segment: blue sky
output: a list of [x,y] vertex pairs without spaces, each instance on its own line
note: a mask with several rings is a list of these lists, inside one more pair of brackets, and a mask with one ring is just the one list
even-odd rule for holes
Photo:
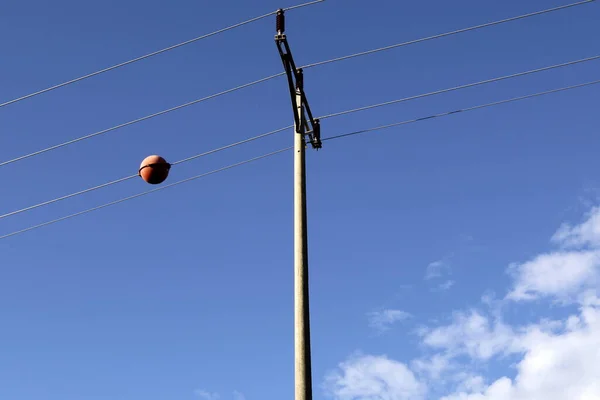
[[[341,400],[469,400],[550,399],[568,389],[572,400],[600,397],[600,382],[599,237],[598,87],[591,87],[332,142],[307,154],[314,398]],[[292,153],[284,154],[41,229],[0,241],[0,344],[0,398],[61,400],[276,399],[293,396]],[[273,17],[1,109],[0,159],[6,160],[280,72]],[[97,3],[36,1],[5,4],[0,19],[3,61],[0,65],[0,103],[49,86],[294,3],[242,0],[147,2],[132,0]],[[596,55],[600,9],[593,3],[559,12],[307,70],[306,88],[314,114],[321,115]],[[135,173],[142,158],[158,153],[171,162],[293,123],[285,81],[281,78],[1,168],[3,187],[1,214]],[[487,2],[471,0],[418,2],[329,0],[287,14],[287,32],[297,63],[305,64],[565,4],[554,0]],[[598,79],[598,61],[323,121],[322,134],[328,136]],[[146,190],[148,186],[138,179],[1,220],[0,235]],[[293,144],[291,131],[174,167],[168,183]]]

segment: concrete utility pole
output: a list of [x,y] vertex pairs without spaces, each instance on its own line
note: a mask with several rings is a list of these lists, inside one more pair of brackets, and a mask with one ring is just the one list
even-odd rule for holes
[[284,12],[281,8],[277,14],[276,25],[277,33],[275,39],[287,76],[294,117],[294,251],[295,258],[294,271],[294,301],[295,321],[294,325],[295,359],[295,400],[312,400],[312,386],[309,303],[308,267],[307,230],[305,150],[306,146],[305,137],[308,136],[313,148],[317,149],[321,148],[319,120],[314,120],[304,92],[303,71],[296,68],[285,33],[285,19]]

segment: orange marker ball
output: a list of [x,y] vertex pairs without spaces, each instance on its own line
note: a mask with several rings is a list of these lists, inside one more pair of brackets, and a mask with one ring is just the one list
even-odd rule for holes
[[171,166],[163,157],[156,155],[152,155],[145,158],[142,162],[138,173],[141,178],[146,182],[150,184],[159,184],[165,181],[168,176]]

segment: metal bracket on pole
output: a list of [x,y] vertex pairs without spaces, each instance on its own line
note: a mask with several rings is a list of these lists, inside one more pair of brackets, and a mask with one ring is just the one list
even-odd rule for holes
[[[285,34],[285,17],[283,9],[279,9],[276,18],[276,26],[277,32],[275,39],[278,49],[287,77],[296,129],[296,133],[307,135],[313,148],[320,149],[322,145],[320,134],[320,123],[318,119],[314,119],[304,91],[303,73],[302,69],[298,69],[295,64],[287,38]],[[302,118],[300,118],[297,109],[302,106]],[[298,104],[297,96],[301,99],[301,104]]]

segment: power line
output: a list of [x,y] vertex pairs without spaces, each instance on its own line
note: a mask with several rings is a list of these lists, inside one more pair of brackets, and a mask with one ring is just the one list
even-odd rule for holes
[[[129,60],[79,77],[29,94],[0,104],[0,108],[13,104],[26,99],[34,97],[83,80],[99,75],[118,68],[149,58],[175,49],[216,35],[260,20],[276,14],[277,10],[269,13],[256,17],[247,20],[215,31],[162,49]],[[285,10],[291,10],[311,5],[325,1],[326,0],[317,0],[285,8]]]
[[136,175],[132,175],[115,180],[80,191],[63,196],[47,201],[11,212],[5,214],[0,216],[0,219],[6,218],[17,214],[35,209],[44,206],[48,205],[67,199],[74,197],[110,186],[132,179],[138,176],[137,173]]
[[279,74],[273,75],[230,89],[199,99],[180,105],[121,124],[99,131],[74,139],[62,143],[34,152],[6,161],[0,163],[0,167],[10,164],[35,156],[88,139],[128,126],[165,114],[202,102],[230,93],[255,85],[285,74],[284,72]]
[[[101,189],[110,186],[138,177],[139,175],[135,174],[115,180],[99,185],[83,190],[30,206],[1,215],[0,214],[0,219],[2,219],[41,207],[48,205],[67,199]],[[293,124],[286,127],[278,129],[265,133],[240,141],[227,145],[202,153],[180,160],[171,164],[172,165],[177,165],[202,157],[212,154],[256,140],[293,128]]]
[[414,40],[374,49],[349,55],[305,65],[300,68],[310,68],[340,61],[372,54],[396,48],[441,38],[488,27],[527,18],[565,9],[590,3],[597,0],[585,0],[574,3],[539,11],[521,15],[505,19],[448,32]]
[[323,141],[327,141],[361,134],[409,124],[451,115],[499,105],[518,101],[522,100],[570,90],[583,87],[599,84],[600,80],[597,80],[588,82],[551,90],[504,100],[484,104],[467,108],[432,115],[428,116],[375,127],[338,135],[322,139]]
[[[261,83],[286,75],[284,71],[280,73],[271,75],[237,87],[230,89],[165,110],[152,114],[96,132],[37,151],[2,162],[0,162],[1,167],[35,156],[104,134],[131,125],[162,115],[196,104]],[[348,59],[411,44],[435,39],[485,27],[534,16],[580,5],[592,2],[597,0],[587,0],[567,5],[518,16],[485,24],[450,32],[415,40],[351,55],[319,62],[301,67],[302,68],[307,68]],[[305,3],[308,5],[314,3]]]
[[[344,134],[337,135],[322,139],[324,142],[361,134],[424,121],[430,119],[439,118],[456,114],[518,101],[542,96],[574,89],[599,84],[600,80],[596,80],[584,83],[513,98],[456,110],[432,115],[391,124],[365,129]],[[143,196],[197,179],[243,165],[251,162],[269,157],[279,153],[292,149],[292,147],[287,147],[282,149],[218,169],[157,188],[111,202],[60,218],[49,221],[1,236],[0,239],[4,239],[10,237],[72,218]]]
[[49,221],[1,236],[0,239],[4,239],[19,234],[46,226],[85,214],[111,206],[118,204],[159,191],[211,175],[246,164],[284,152],[291,149],[293,147],[289,147],[266,154],[221,168],[173,183],[130,196],[111,202],[60,218]]
[[[553,65],[530,70],[467,84],[444,89],[376,104],[330,114],[319,117],[319,119],[323,119],[336,117],[380,107],[418,99],[476,86],[519,77],[530,74],[542,72],[558,68],[599,59],[600,55],[581,59]],[[20,213],[51,204],[80,195],[84,194],[131,179],[138,175],[131,175],[131,176],[123,178],[54,199],[4,214],[0,215],[0,219],[6,218]],[[172,163],[172,165],[177,165],[183,163],[212,154],[256,140],[267,137],[294,127],[291,125],[268,132],[205,152]]]
[[235,143],[231,144],[203,153],[192,156],[173,163],[171,165],[177,165],[183,163],[211,154],[225,150],[243,144],[273,135],[280,132],[293,128],[293,124],[285,127],[281,128],[249,138]]
[[[284,8],[285,11],[301,8],[315,4],[325,1],[326,0],[315,0],[313,1],[297,5]],[[277,13],[276,11],[275,14]]]
[[325,119],[381,107],[431,96],[482,85],[532,74],[559,68],[596,60],[600,59],[600,55],[595,56],[567,62],[517,73],[489,79],[444,89],[417,95],[389,101],[372,105],[357,108],[330,114],[319,117],[319,119]]

